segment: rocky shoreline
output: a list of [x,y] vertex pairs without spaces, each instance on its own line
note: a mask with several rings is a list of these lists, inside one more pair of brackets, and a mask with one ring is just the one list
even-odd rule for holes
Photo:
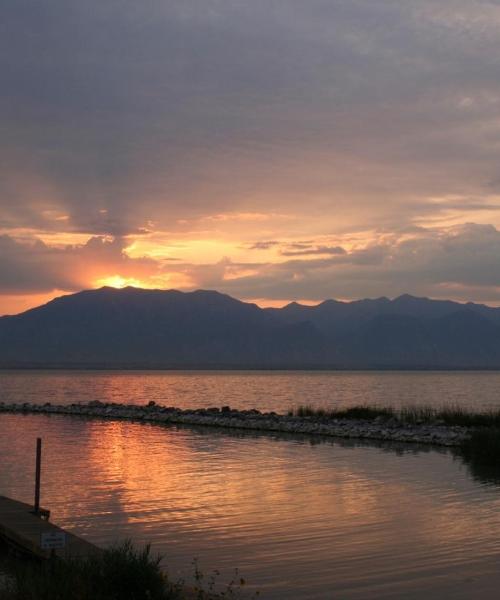
[[46,414],[69,415],[109,419],[115,419],[165,424],[179,424],[289,433],[295,433],[336,437],[382,440],[448,446],[458,446],[470,436],[471,428],[458,426],[448,426],[439,422],[433,423],[409,424],[402,422],[395,417],[378,417],[372,420],[348,419],[336,419],[315,416],[309,417],[284,415],[273,412],[261,412],[257,410],[240,410],[232,409],[228,406],[189,410],[162,406],[150,401],[147,405],[130,405],[92,401],[86,404],[54,405],[49,403],[41,404],[9,404],[0,402],[0,413]]

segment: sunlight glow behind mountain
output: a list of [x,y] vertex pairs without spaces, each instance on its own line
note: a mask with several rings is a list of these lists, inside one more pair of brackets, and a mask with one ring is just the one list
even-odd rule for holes
[[483,0],[359,1],[282,0],[227,3],[203,0],[124,2],[118,7],[93,0],[77,4],[56,0],[49,3],[7,2],[4,19],[8,26],[0,38],[6,96],[0,107],[0,160],[0,313],[15,312],[57,295],[99,286],[220,290],[240,299],[273,305],[299,300],[314,303],[326,298],[394,297],[408,292],[414,295],[500,304],[500,185],[497,156],[500,98],[497,58],[500,4]]

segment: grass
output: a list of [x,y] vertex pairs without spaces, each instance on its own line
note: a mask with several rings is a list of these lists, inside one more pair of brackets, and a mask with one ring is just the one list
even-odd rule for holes
[[429,406],[404,407],[399,409],[389,407],[365,406],[361,405],[343,409],[334,409],[314,408],[308,405],[304,405],[288,411],[288,416],[326,420],[333,419],[356,419],[370,421],[380,417],[385,420],[395,419],[401,423],[411,425],[428,424],[440,424],[448,426],[460,426],[472,428],[469,438],[463,441],[456,451],[470,467],[478,471],[483,468],[489,469],[487,473],[488,479],[500,482],[500,410],[479,412],[468,410],[458,406],[450,406],[437,409]]
[[356,406],[344,409],[336,409],[314,408],[308,405],[302,405],[295,409],[291,409],[287,412],[289,416],[308,417],[326,419],[357,419],[372,420],[380,416],[390,418],[394,416],[394,410],[391,408],[385,408],[365,406]]
[[239,578],[232,581],[220,592],[216,592],[216,574],[203,581],[203,575],[195,564],[194,577],[196,583],[195,587],[184,586],[183,582],[172,583],[160,567],[161,556],[152,556],[149,545],[140,550],[136,549],[129,540],[119,545],[106,549],[99,555],[83,560],[65,560],[54,558],[40,562],[28,559],[11,561],[5,567],[8,576],[0,587],[0,600],[215,600],[219,598],[239,598],[244,581]]
[[148,546],[141,550],[135,549],[129,541],[105,550],[99,555],[83,560],[63,560],[55,558],[41,562],[26,560],[13,562],[9,570],[11,576],[5,589],[0,594],[2,600],[101,600],[176,600],[181,597],[175,587],[169,583],[160,566],[161,556],[153,557]]
[[475,427],[500,428],[500,410],[479,412],[475,411],[471,411],[457,406],[451,406],[438,409],[433,409],[429,407],[405,408],[401,409],[400,414],[401,420],[408,423],[427,423],[439,421],[446,425],[453,426]]
[[317,408],[307,405],[302,405],[294,409],[290,409],[287,414],[293,416],[322,419],[348,419],[373,420],[380,417],[386,419],[394,418],[402,423],[411,424],[434,424],[439,423],[444,425],[455,426],[495,428],[500,429],[500,410],[480,412],[470,411],[458,406],[451,406],[440,408],[435,408],[427,406],[415,406],[398,409],[391,407],[385,407],[362,405],[346,408],[335,408],[331,409]]

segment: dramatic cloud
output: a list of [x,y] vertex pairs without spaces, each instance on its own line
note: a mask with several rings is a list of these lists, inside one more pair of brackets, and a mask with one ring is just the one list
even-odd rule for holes
[[76,291],[89,286],[89,282],[97,282],[102,279],[104,284],[107,278],[119,275],[125,279],[147,280],[152,279],[158,274],[159,268],[155,261],[147,258],[139,259],[131,259],[124,252],[124,242],[120,239],[108,240],[101,237],[93,237],[85,245],[60,248],[49,247],[40,240],[31,243],[19,242],[4,234],[0,239],[0,293],[11,295],[18,295],[22,293],[38,294],[55,290]]
[[[498,174],[500,87],[500,4],[492,0],[283,0],[169,0],[131,1],[5,0],[0,25],[0,67],[2,74],[0,105],[0,225],[1,243],[0,292],[11,295],[53,290],[69,291],[115,277],[147,284],[186,287],[211,282],[245,298],[278,299],[363,296],[404,291],[496,300],[495,237],[500,224],[500,182]],[[490,239],[491,249],[469,274],[478,238]],[[490,225],[479,234],[463,224],[472,222]]]
[[334,255],[345,254],[345,250],[340,246],[315,246],[308,243],[295,243],[289,245],[287,249],[280,250],[283,256],[296,256],[319,255]]
[[467,224],[445,229],[422,229],[411,235],[379,239],[366,247],[323,258],[287,260],[283,262],[251,265],[252,273],[245,273],[245,265],[234,265],[227,259],[214,266],[199,266],[191,270],[192,277],[204,286],[219,289],[240,297],[252,299],[298,299],[317,301],[327,298],[351,298],[387,295],[393,297],[407,292],[445,298],[470,299],[471,292],[477,300],[498,304],[500,300],[500,232],[491,225]]

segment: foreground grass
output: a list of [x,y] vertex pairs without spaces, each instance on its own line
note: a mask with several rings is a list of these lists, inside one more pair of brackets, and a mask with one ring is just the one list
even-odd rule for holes
[[500,428],[500,411],[475,412],[456,406],[445,407],[437,409],[427,406],[404,407],[398,410],[392,407],[383,407],[362,405],[346,408],[336,408],[332,409],[314,408],[308,405],[303,405],[288,411],[288,416],[308,417],[324,419],[349,419],[374,420],[378,418],[389,419],[397,419],[400,423],[411,424],[439,424],[454,426]]
[[222,592],[215,592],[216,582],[213,576],[209,577],[204,586],[203,575],[195,564],[195,587],[185,587],[182,582],[172,583],[160,568],[161,556],[151,556],[149,545],[139,551],[128,541],[120,545],[106,549],[99,555],[83,560],[63,560],[55,558],[41,562],[27,560],[11,562],[7,570],[9,574],[0,590],[0,600],[214,600],[220,598],[239,598],[243,580],[231,581]]
[[13,562],[9,569],[10,577],[5,588],[0,594],[1,600],[123,600],[176,600],[181,598],[179,590],[168,582],[160,567],[161,557],[152,557],[149,546],[141,550],[136,550],[129,541],[124,544],[104,550],[102,554],[83,560],[63,560],[55,558],[41,562],[26,560]]

